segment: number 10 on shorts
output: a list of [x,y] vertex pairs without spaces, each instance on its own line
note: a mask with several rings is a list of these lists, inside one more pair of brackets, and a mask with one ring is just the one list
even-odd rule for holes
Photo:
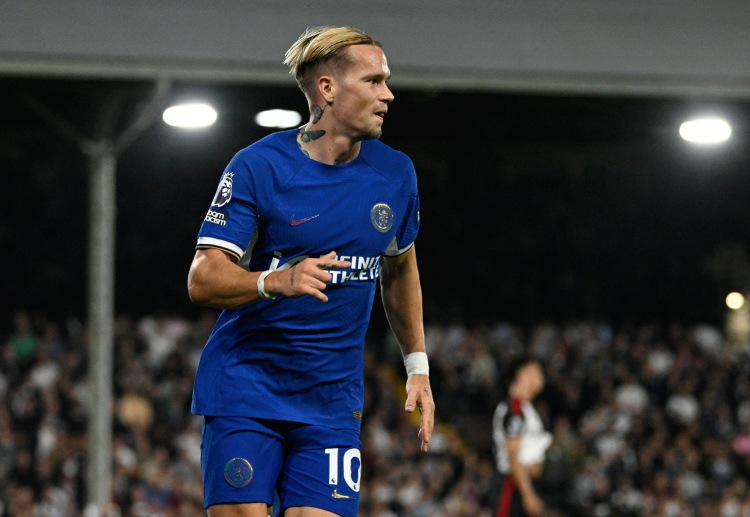
[[[352,491],[359,493],[361,472],[361,459],[360,450],[351,448],[344,451],[342,460],[344,481]],[[339,457],[341,449],[335,448],[329,448],[324,451],[328,455],[329,461],[329,475],[328,477],[330,485],[338,485],[339,479]],[[356,480],[354,474],[354,468],[356,468]]]

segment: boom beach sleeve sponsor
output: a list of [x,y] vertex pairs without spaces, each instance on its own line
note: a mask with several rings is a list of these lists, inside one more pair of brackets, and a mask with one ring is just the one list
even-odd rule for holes
[[222,226],[226,225],[228,219],[228,215],[220,212],[209,210],[205,218],[206,222],[217,224]]

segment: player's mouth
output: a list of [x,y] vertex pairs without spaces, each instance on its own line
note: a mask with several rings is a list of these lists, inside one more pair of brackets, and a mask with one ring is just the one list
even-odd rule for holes
[[375,116],[379,118],[382,122],[383,121],[386,113],[386,111],[377,111],[376,113],[375,111]]

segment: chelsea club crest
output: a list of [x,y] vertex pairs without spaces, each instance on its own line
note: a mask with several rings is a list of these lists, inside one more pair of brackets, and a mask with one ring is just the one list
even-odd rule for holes
[[372,207],[370,215],[373,226],[380,232],[386,232],[390,230],[393,224],[394,218],[393,210],[385,203],[377,203]]

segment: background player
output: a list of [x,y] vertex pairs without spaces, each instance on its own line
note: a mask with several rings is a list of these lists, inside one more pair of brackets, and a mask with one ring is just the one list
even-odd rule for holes
[[422,321],[422,298],[414,244],[419,225],[419,202],[415,172],[410,158],[378,141],[393,95],[386,83],[391,74],[380,43],[355,28],[319,27],[308,29],[286,53],[286,62],[309,103],[310,121],[298,130],[276,132],[237,153],[224,171],[210,210],[199,232],[197,250],[189,272],[188,287],[193,302],[224,309],[202,353],[194,387],[192,412],[204,415],[202,459],[205,504],[211,517],[264,517],[276,490],[279,502],[276,511],[288,517],[357,516],[360,485],[360,431],[363,403],[363,347],[378,278],[387,319],[401,346],[408,375],[406,412],[419,408],[422,414],[419,436],[426,452],[433,428],[434,408],[429,382]]
[[507,374],[510,384],[507,400],[499,403],[494,414],[493,423],[493,438],[496,454],[497,467],[502,477],[496,517],[541,516],[543,511],[543,504],[532,483],[532,479],[541,473],[546,451],[552,440],[550,433],[544,431],[542,420],[531,402],[543,389],[545,381],[541,365],[535,358],[528,356],[520,356],[510,364]]

